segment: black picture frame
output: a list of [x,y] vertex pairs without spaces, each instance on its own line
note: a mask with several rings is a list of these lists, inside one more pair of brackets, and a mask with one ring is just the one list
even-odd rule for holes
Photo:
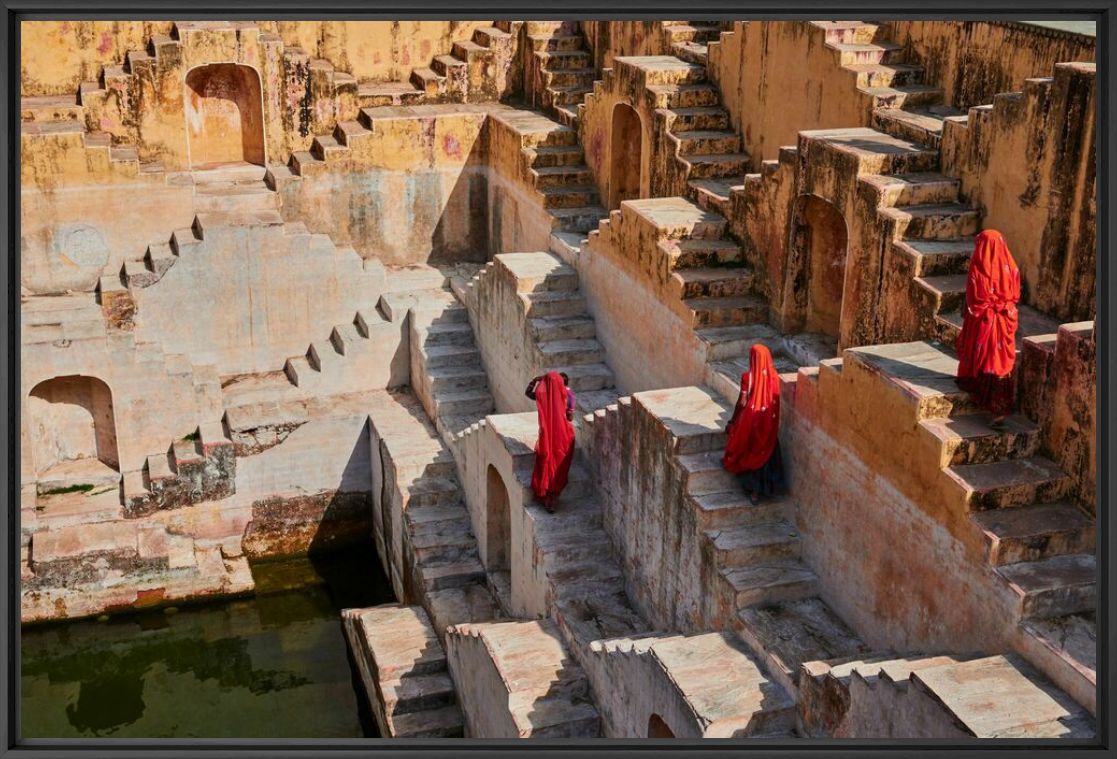
[[1117,205],[1112,191],[1116,174],[1112,148],[1117,130],[1112,44],[1117,38],[1117,0],[1073,0],[1060,6],[1045,0],[798,0],[793,7],[765,0],[695,0],[684,5],[663,0],[627,0],[532,3],[522,0],[480,0],[471,3],[446,0],[327,0],[312,4],[291,0],[198,1],[188,4],[166,0],[0,0],[4,17],[0,35],[0,49],[5,52],[4,91],[0,103],[0,134],[3,140],[0,228],[4,231],[0,270],[6,296],[2,331],[4,361],[2,405],[8,428],[0,443],[5,523],[0,559],[5,578],[1,590],[5,619],[0,628],[0,648],[3,652],[3,723],[0,727],[0,756],[79,757],[139,756],[286,757],[438,757],[455,754],[511,756],[530,753],[558,757],[603,753],[620,758],[653,753],[699,757],[752,756],[900,757],[945,752],[960,758],[1018,755],[1032,751],[1061,756],[1112,755],[1114,671],[1108,635],[1098,641],[1097,740],[1091,744],[990,740],[962,745],[938,741],[904,741],[886,745],[856,741],[813,741],[750,743],[746,740],[662,741],[601,740],[447,741],[373,739],[361,741],[171,740],[18,740],[19,650],[18,533],[18,397],[20,357],[18,348],[19,216],[19,143],[13,107],[19,96],[19,22],[50,18],[83,19],[101,17],[211,19],[241,18],[308,19],[332,18],[425,19],[481,18],[562,19],[669,18],[684,13],[693,19],[946,18],[953,20],[1037,19],[1092,19],[1097,21],[1099,86],[1098,91],[1098,216],[1097,242],[1099,415],[1097,450],[1102,466],[1098,467],[1099,625],[1104,632],[1114,630],[1115,614],[1110,547],[1117,539],[1107,506],[1113,503],[1112,477],[1106,464],[1117,447],[1109,402],[1115,390],[1110,336],[1116,325],[1108,295],[1117,288],[1111,265]]

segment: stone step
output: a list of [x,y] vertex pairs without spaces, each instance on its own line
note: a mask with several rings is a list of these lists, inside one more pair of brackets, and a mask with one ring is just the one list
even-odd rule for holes
[[562,86],[553,85],[547,87],[546,92],[551,102],[551,106],[575,106],[583,102],[585,95],[593,91],[591,84],[574,84],[576,85]]
[[737,608],[742,609],[752,606],[804,599],[816,595],[818,591],[818,578],[808,567],[796,558],[770,559],[761,564],[719,570],[720,575],[728,582],[733,592]]
[[716,88],[708,84],[657,85],[648,86],[647,91],[652,94],[655,107],[672,109],[720,106],[720,97]]
[[705,66],[708,58],[708,48],[706,44],[700,42],[690,41],[675,42],[671,46],[671,52],[681,60],[692,64]]
[[460,709],[456,704],[436,709],[427,709],[395,715],[392,719],[392,738],[464,738],[464,725]]
[[722,29],[715,25],[682,23],[665,25],[663,30],[669,43],[692,42],[705,43],[719,38]]
[[864,175],[859,177],[859,181],[871,184],[881,193],[881,205],[897,207],[901,206],[957,203],[960,181],[936,172],[914,172],[905,174],[879,175]]
[[587,392],[601,391],[615,386],[615,378],[611,370],[603,363],[552,367],[554,371],[565,371],[570,379],[570,387],[577,394]]
[[959,110],[940,105],[907,105],[902,108],[878,108],[873,111],[871,122],[873,127],[897,137],[910,140],[936,148],[940,147],[944,120],[948,117],[966,115]]
[[693,312],[693,323],[694,328],[707,327],[741,325],[767,321],[768,313],[768,305],[765,300],[756,296],[740,296],[728,298],[696,298],[684,300],[684,304]]
[[871,650],[841,619],[825,602],[815,597],[740,610],[733,623],[738,635],[766,666],[767,670],[791,693],[796,693],[801,684],[800,677],[804,663],[816,661],[830,661],[865,656]]
[[537,189],[560,188],[567,187],[584,187],[591,186],[593,176],[589,168],[579,161],[576,165],[542,166],[531,170],[534,184]]
[[408,542],[416,560],[422,564],[438,564],[459,563],[477,557],[477,540],[471,532],[469,514],[462,510],[457,519],[444,519],[413,522],[408,518]]
[[813,26],[825,30],[825,41],[829,43],[863,43],[872,42],[878,28],[876,25],[857,21],[817,21],[809,23]]
[[912,271],[915,276],[930,276],[967,273],[970,259],[974,249],[973,237],[966,237],[949,240],[930,240],[906,239],[893,242],[893,248],[912,261]]
[[527,157],[529,165],[535,169],[557,167],[566,167],[581,171],[589,171],[584,162],[584,153],[580,146],[561,146],[543,146],[523,149],[522,153]]
[[1001,738],[1038,739],[1051,738],[1092,739],[1095,734],[1093,719],[1067,696],[1045,680],[1020,658],[1011,655],[989,657],[919,669],[911,674],[912,687],[928,695],[945,711],[948,718],[963,731],[978,738]]
[[669,259],[668,267],[672,269],[682,269],[725,266],[726,265],[743,261],[743,251],[740,245],[732,240],[724,238],[716,239],[703,239],[686,238],[663,240],[658,243],[659,250]]
[[544,69],[540,71],[542,84],[546,87],[554,89],[585,88],[591,90],[595,75],[594,68],[581,68]]
[[1094,553],[1096,534],[1095,519],[1068,500],[974,513],[973,520],[982,530],[989,545],[989,560],[992,565],[1002,565],[1040,561],[1060,555]]
[[461,507],[461,486],[455,477],[425,476],[411,484],[405,489],[409,507]]
[[480,354],[475,345],[454,345],[439,345],[427,348],[423,352],[425,359],[425,364],[428,369],[448,367],[476,366],[480,360]]
[[889,87],[874,87],[860,88],[863,92],[871,97],[874,108],[886,108],[917,107],[941,102],[943,93],[941,89],[932,85],[918,84]]
[[448,79],[455,78],[461,75],[459,72],[464,72],[467,65],[465,61],[450,54],[438,55],[432,60],[430,68],[437,74]]
[[904,48],[894,43],[888,42],[879,42],[877,43],[830,43],[826,46],[837,51],[840,65],[847,66],[861,64],[883,64],[897,62],[903,54]]
[[440,392],[435,397],[435,405],[440,416],[474,416],[479,417],[490,413],[494,411],[493,399],[487,387],[483,388]]
[[559,340],[540,343],[538,347],[544,359],[544,366],[548,368],[554,366],[568,366],[600,363],[604,360],[605,354],[604,349],[594,337],[589,339]]
[[704,298],[737,298],[747,295],[753,288],[753,275],[750,269],[743,267],[718,267],[714,268],[696,268],[678,269],[671,274],[672,289],[682,299]]
[[382,707],[389,718],[399,715],[443,708],[456,703],[456,697],[453,684],[447,672],[419,675],[409,675],[393,680],[381,680],[379,685]]
[[676,134],[698,130],[729,130],[731,122],[727,111],[720,106],[704,106],[702,107],[689,107],[670,109],[664,109],[663,113],[669,118],[669,130]]
[[878,214],[894,223],[896,228],[897,237],[915,238],[925,240],[951,240],[974,235],[980,230],[978,210],[958,204],[907,206],[900,208],[879,208]]
[[943,470],[966,494],[970,509],[976,511],[1016,506],[1041,501],[1055,500],[1066,495],[1073,483],[1071,478],[1053,462],[1041,456],[1027,457],[986,463],[955,465]]
[[532,294],[528,300],[527,315],[531,318],[541,317],[582,316],[586,314],[586,303],[584,298],[578,291],[540,291]]
[[688,155],[679,157],[690,166],[690,177],[697,178],[743,177],[748,165],[749,157],[742,153],[720,153],[716,154]]
[[534,51],[539,52],[564,51],[577,51],[584,48],[585,39],[582,34],[574,34],[564,33],[553,35],[529,35],[529,40]]
[[334,136],[330,135],[322,135],[314,137],[311,147],[311,152],[314,157],[327,162],[330,162],[346,154],[349,149],[344,145],[340,144]]
[[1042,618],[1068,615],[1096,609],[1096,560],[1094,554],[1068,554],[1031,562],[1021,562],[997,567],[996,572],[1005,580],[1018,599],[1021,616],[1025,618]]
[[747,357],[752,346],[757,343],[766,344],[771,350],[778,345],[779,334],[765,322],[741,326],[715,327],[698,330],[697,335],[706,345],[706,354],[707,362],[734,360]]
[[582,208],[552,209],[548,212],[554,220],[555,228],[563,231],[585,233],[597,229],[600,221],[608,217],[608,211],[598,205]]
[[470,346],[474,344],[474,334],[471,325],[467,322],[457,322],[433,324],[423,330],[421,345],[425,348],[439,346]]
[[78,125],[84,125],[84,110],[75,95],[49,96],[43,96],[21,97],[20,102],[20,121],[25,122],[73,122]]
[[886,87],[921,83],[924,68],[920,66],[901,63],[889,64],[867,63],[844,65],[847,70],[853,71],[856,75],[857,86],[861,88]]
[[582,208],[594,205],[600,201],[596,186],[585,185],[583,186],[559,186],[538,188],[542,198],[543,207],[548,209],[561,208]]
[[797,558],[799,554],[799,540],[797,531],[787,521],[781,521],[729,528],[716,528],[707,530],[705,534],[713,546],[719,568],[730,568],[759,563],[772,559],[787,558]]
[[467,364],[458,366],[426,367],[426,374],[432,390],[436,395],[445,392],[473,390],[487,388],[487,376],[483,369],[473,364]]
[[460,562],[445,564],[425,564],[420,566],[420,573],[423,586],[427,592],[453,588],[457,588],[476,583],[485,583],[485,570],[478,558],[471,558]]
[[678,141],[678,151],[680,155],[703,155],[736,154],[741,151],[741,141],[736,132],[725,130],[708,130],[678,131],[672,130],[672,134]]
[[543,69],[550,71],[565,69],[587,70],[592,68],[592,59],[589,52],[579,47],[571,49],[541,50],[535,52],[536,58]]
[[940,466],[945,467],[953,465],[990,463],[998,460],[1030,457],[1037,452],[1040,440],[1038,427],[1024,416],[1014,415],[1007,417],[1003,429],[995,430],[988,426],[993,417],[987,412],[956,417],[946,417],[923,420],[920,424],[940,441],[942,447]]
[[385,83],[373,82],[363,82],[358,85],[358,101],[361,107],[402,106],[417,104],[425,93],[408,82],[389,82]]
[[959,311],[964,304],[968,274],[948,274],[914,278],[915,284],[921,290],[926,301],[933,313]]
[[426,96],[436,96],[441,90],[445,81],[445,77],[437,73],[431,67],[423,67],[413,70],[410,76],[410,82],[415,88]]
[[592,317],[584,315],[574,315],[576,316],[537,317],[529,320],[533,338],[540,343],[562,340],[569,340],[590,339],[596,337],[595,323]]
[[688,197],[692,198],[703,208],[708,208],[728,217],[732,215],[730,200],[733,190],[739,187],[743,188],[743,178],[738,176],[726,178],[688,179]]

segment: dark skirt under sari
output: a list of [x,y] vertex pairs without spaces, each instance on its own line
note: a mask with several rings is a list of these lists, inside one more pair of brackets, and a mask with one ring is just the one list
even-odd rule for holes
[[1012,413],[1015,405],[1015,389],[1014,376],[1010,374],[1004,377],[998,377],[992,374],[982,373],[976,377],[960,378],[956,380],[958,387],[969,394],[977,406],[991,414],[995,417],[1006,416]]
[[777,440],[774,450],[766,463],[758,469],[741,472],[737,477],[743,489],[748,493],[758,493],[763,497],[770,497],[782,495],[784,491],[784,475],[781,452],[779,443]]

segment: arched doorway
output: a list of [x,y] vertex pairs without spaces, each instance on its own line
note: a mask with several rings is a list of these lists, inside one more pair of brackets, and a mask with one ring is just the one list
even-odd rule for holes
[[814,195],[804,195],[798,200],[795,248],[800,252],[806,276],[806,295],[803,313],[803,324],[806,331],[819,333],[834,337],[839,335],[845,282],[848,241],[847,227],[842,214],[832,203]]
[[107,479],[111,481],[119,471],[119,464],[112,396],[109,387],[101,380],[94,377],[73,375],[54,378],[41,382],[32,389],[28,402],[28,410],[33,460],[37,479],[41,482],[91,484]]
[[675,734],[665,722],[658,714],[654,714],[649,718],[647,738],[674,738]]
[[508,491],[501,476],[495,467],[490,464],[487,471],[486,500],[487,504],[486,515],[486,556],[489,572],[510,569],[511,537],[510,508]]
[[265,164],[264,134],[260,77],[253,67],[229,63],[203,65],[190,70],[186,76],[185,110],[191,167],[196,169],[231,163],[244,162],[261,165]]
[[617,209],[622,201],[640,197],[641,183],[641,169],[643,161],[643,132],[640,117],[636,110],[628,104],[618,103],[613,110],[611,125],[609,187],[610,210]]

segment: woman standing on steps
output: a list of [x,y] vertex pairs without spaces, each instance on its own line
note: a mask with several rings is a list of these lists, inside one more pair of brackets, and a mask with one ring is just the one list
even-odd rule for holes
[[975,237],[975,248],[969,267],[962,327],[956,345],[959,361],[956,381],[959,388],[969,393],[977,405],[993,415],[991,427],[1002,428],[1006,416],[1013,411],[1015,396],[1013,372],[1016,354],[1015,338],[1018,325],[1017,305],[1021,296],[1020,273],[1001,233],[994,230],[985,230]]
[[750,349],[749,372],[742,374],[740,394],[732,417],[727,426],[728,441],[722,462],[725,469],[737,476],[752,503],[757,505],[763,497],[769,497],[779,494],[783,486],[782,458],[778,440],[780,403],[780,390],[779,381],[769,349],[761,344],[754,344]]
[[566,483],[573,457],[575,432],[572,424],[575,401],[565,373],[551,372],[533,379],[527,387],[526,396],[535,400],[538,414],[539,434],[535,449],[535,460],[531,484],[535,497],[550,512],[554,512],[556,503]]

